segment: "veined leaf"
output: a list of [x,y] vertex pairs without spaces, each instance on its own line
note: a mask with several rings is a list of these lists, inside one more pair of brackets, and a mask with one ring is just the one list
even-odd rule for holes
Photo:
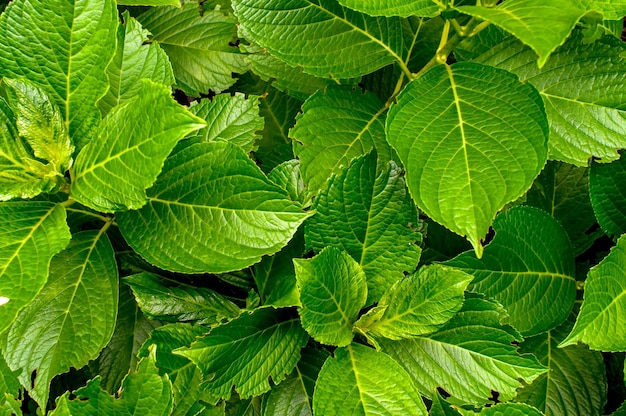
[[117,23],[117,10],[114,0],[95,1],[85,0],[67,0],[35,1],[17,0],[9,5],[0,18],[0,68],[0,76],[11,78],[25,77],[43,89],[60,110],[68,132],[78,149],[82,148],[89,140],[101,117],[95,103],[105,94],[108,87],[105,70],[115,51]]
[[119,0],[116,2],[120,5],[133,6],[151,6],[155,7],[164,6],[173,6],[180,7],[181,1],[179,0]]
[[198,4],[194,2],[184,3],[183,8],[175,7],[154,7],[138,17],[142,25],[152,33],[152,40],[157,41],[170,58],[178,87],[190,95],[198,96],[212,90],[218,93],[228,88],[236,82],[233,73],[242,73],[247,71],[248,65],[234,43],[236,39],[236,19],[219,11],[206,11],[200,16]]
[[[141,210],[118,213],[117,218],[121,232],[132,247],[150,262],[164,269],[185,273],[210,272],[214,273],[238,270],[258,262],[263,255],[273,254],[286,245],[302,222],[312,214],[303,212],[298,205],[289,200],[285,192],[270,181],[239,147],[226,142],[197,143],[185,148],[166,160],[163,172],[155,184],[148,192],[149,201]],[[148,229],[142,224],[150,224]]]
[[334,247],[328,247],[311,259],[294,259],[296,277],[302,305],[299,309],[302,325],[307,332],[318,342],[330,345],[345,346],[351,343],[353,337],[352,326],[358,316],[359,311],[365,304],[367,296],[367,286],[365,274],[357,262],[346,253]]
[[[141,79],[148,79],[156,83],[163,84],[169,86],[175,82],[171,66],[168,57],[156,41],[149,44],[143,44],[148,40],[149,32],[142,28],[140,24],[125,11],[123,17],[125,24],[118,27],[116,54],[107,68],[107,74],[109,81],[109,88],[105,96],[100,99],[98,105],[104,115],[109,113],[114,107],[140,94],[142,87]],[[177,6],[180,0],[174,0]]]
[[417,212],[405,185],[402,170],[392,161],[378,164],[376,151],[365,155],[353,160],[349,167],[330,179],[327,189],[323,190],[316,199],[312,207],[317,212],[305,225],[305,236],[308,249],[312,249],[318,252],[328,246],[338,247],[352,256],[362,267],[367,279],[368,299],[367,304],[376,303],[387,289],[404,277],[404,272],[411,273],[417,266],[421,251],[419,245],[423,237],[415,228],[418,222]]
[[519,403],[500,403],[496,405],[491,407],[486,407],[482,409],[479,414],[481,416],[543,416],[543,414],[537,409],[531,406],[525,404]]
[[428,216],[458,234],[465,236],[473,245],[478,257],[482,256],[481,240],[486,234],[495,214],[507,204],[522,195],[530,186],[545,164],[547,153],[548,125],[540,96],[532,86],[522,83],[512,74],[495,68],[467,62],[451,65],[440,65],[408,84],[390,110],[387,120],[387,140],[396,150],[405,167],[408,187],[415,202]]
[[324,91],[320,91],[309,98],[302,107],[302,115],[298,116],[295,127],[289,132],[294,141],[294,153],[300,159],[302,176],[311,194],[317,194],[324,186],[333,173],[339,173],[341,166],[347,167],[352,159],[366,153],[375,147],[381,160],[386,161],[391,159],[391,151],[384,138],[384,106],[372,93],[355,91],[349,87],[330,87]]
[[0,411],[6,394],[14,397],[18,397],[21,386],[18,377],[19,371],[12,372],[3,357],[1,350],[0,353]]
[[4,332],[15,319],[19,311],[31,302],[40,291],[48,279],[48,272],[51,258],[65,248],[70,241],[71,237],[69,228],[66,223],[66,213],[63,206],[48,202],[4,202],[0,204],[0,272],[0,333]]
[[601,227],[610,237],[615,238],[626,232],[626,196],[624,193],[626,182],[626,156],[609,164],[592,163],[589,179],[589,194],[595,215]]
[[610,253],[596,266],[591,269],[585,282],[584,298],[581,309],[573,329],[566,339],[558,346],[563,347],[582,341],[592,349],[604,351],[626,351],[626,324],[623,312],[626,307],[626,236],[621,236],[616,246],[612,248]]
[[165,159],[176,145],[186,134],[201,128],[205,125],[203,120],[192,115],[172,99],[169,88],[149,81],[144,81],[141,93],[133,99],[109,113],[100,126],[96,136],[79,154],[73,169],[74,175],[71,191],[72,197],[83,204],[99,211],[109,212],[141,208],[147,201],[145,190],[152,186],[161,170]]
[[302,179],[300,172],[300,162],[296,158],[288,161],[284,162],[277,166],[269,173],[268,178],[273,182],[277,184],[289,194],[291,200],[299,202],[305,206],[310,205],[310,196],[308,195],[308,191]]
[[335,356],[327,359],[319,374],[315,389],[313,400],[314,414],[328,416],[341,416],[349,414],[365,415],[370,414],[390,416],[401,415],[427,415],[426,409],[419,394],[406,371],[397,363],[385,354],[368,347],[358,344],[351,344],[345,347],[335,350]]
[[482,259],[477,259],[473,252],[466,252],[445,263],[475,276],[470,289],[482,293],[500,302],[509,312],[508,323],[526,335],[534,335],[559,325],[565,321],[573,306],[576,296],[575,268],[571,244],[565,232],[558,222],[545,212],[531,207],[515,207],[499,215],[494,222],[495,238],[486,248]]
[[539,57],[538,66],[543,67],[553,51],[565,41],[574,27],[587,11],[585,7],[580,0],[554,0],[547,2],[540,0],[509,0],[492,8],[477,6],[462,6],[455,8],[464,13],[487,20],[511,33],[533,49]]
[[439,14],[440,10],[446,8],[445,2],[434,0],[390,0],[373,2],[368,0],[338,0],[342,5],[367,14],[371,16],[396,16],[407,17],[412,16],[429,17],[433,17]]
[[207,390],[213,395],[215,401],[230,398],[233,385],[242,399],[259,395],[270,390],[269,377],[277,385],[292,371],[300,358],[300,351],[308,340],[307,333],[301,328],[297,319],[282,319],[280,311],[262,308],[250,313],[244,313],[231,322],[213,329],[209,334],[200,338],[189,347],[176,350],[174,352],[190,359],[201,368],[205,378]]
[[432,400],[432,404],[429,412],[429,416],[461,416],[461,412],[460,414],[455,407],[442,398],[439,392],[433,394]]
[[521,387],[520,379],[529,383],[547,370],[534,357],[527,355],[518,355],[514,343],[522,342],[522,337],[513,327],[499,323],[505,315],[504,309],[495,302],[468,296],[463,307],[441,330],[429,336],[400,341],[380,340],[382,349],[407,370],[421,394],[431,397],[436,393],[437,387],[441,387],[451,395],[449,401],[459,404],[472,404],[480,406],[488,403],[493,391],[498,391],[500,400],[507,401],[516,395],[516,388]]
[[269,0],[260,4],[254,0],[233,0],[232,6],[241,26],[243,37],[252,40],[278,58],[293,66],[302,66],[305,72],[322,77],[340,79],[360,76],[374,71],[395,61],[402,62],[402,45],[401,22],[399,18],[376,18],[341,7],[335,0],[296,0],[286,3],[280,0]]
[[582,0],[588,9],[600,12],[606,20],[613,20],[622,19],[626,14],[626,1],[622,0]]

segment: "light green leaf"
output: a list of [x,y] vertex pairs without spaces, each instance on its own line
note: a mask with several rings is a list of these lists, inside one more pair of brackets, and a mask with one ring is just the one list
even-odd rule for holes
[[[168,58],[157,42],[143,44],[148,40],[149,32],[142,28],[140,24],[125,11],[123,17],[125,24],[118,27],[117,40],[117,47],[115,55],[107,68],[107,74],[109,81],[109,88],[105,96],[100,99],[98,105],[104,115],[109,113],[111,109],[141,93],[142,86],[141,79],[149,79],[156,83],[163,84],[169,86],[175,82],[171,66]],[[178,5],[180,0],[173,0]]]
[[63,206],[48,202],[1,202],[0,205],[0,273],[0,333],[4,332],[15,319],[19,311],[33,300],[47,281],[51,258],[65,248],[70,241],[71,237],[69,228],[66,223],[66,213]]
[[283,189],[287,191],[291,200],[299,202],[305,206],[310,204],[310,196],[301,176],[300,171],[300,161],[296,159],[294,159],[284,162],[277,166],[269,173],[268,178]]
[[522,337],[513,327],[499,323],[505,315],[504,309],[494,302],[467,295],[463,308],[439,331],[429,336],[400,341],[380,340],[381,348],[407,370],[421,394],[432,397],[439,386],[451,395],[450,402],[458,404],[473,404],[479,406],[488,403],[493,391],[499,392],[499,400],[508,401],[516,395],[516,388],[521,386],[520,379],[529,383],[547,370],[534,357],[527,355],[518,355],[514,343],[522,342]]
[[481,416],[544,416],[540,411],[533,407],[525,404],[517,403],[500,403],[495,406],[483,408],[479,414]]
[[300,326],[298,319],[283,317],[280,310],[266,309],[256,309],[252,314],[244,313],[231,322],[213,329],[209,334],[200,338],[189,347],[176,350],[174,352],[190,359],[201,368],[205,376],[206,388],[214,397],[214,403],[221,399],[229,399],[234,386],[239,395],[243,399],[259,395],[270,390],[268,378],[272,378],[274,384],[279,384],[293,369],[300,358],[300,351],[307,342],[308,336]]
[[626,324],[623,312],[626,307],[626,236],[621,236],[616,246],[612,248],[610,253],[597,265],[590,270],[585,281],[584,300],[574,328],[568,336],[558,347],[564,347],[581,341],[587,344],[591,349],[610,352],[617,351],[626,351]]
[[255,141],[259,137],[257,133],[262,131],[264,127],[264,120],[259,115],[259,96],[246,96],[240,93],[234,95],[222,94],[215,96],[212,100],[204,99],[198,104],[191,107],[190,112],[207,121],[207,126],[196,133],[197,139],[204,141],[211,141],[222,139],[229,141],[241,147],[248,153],[256,149]]
[[352,327],[358,316],[360,310],[365,304],[367,296],[367,286],[365,274],[359,264],[346,253],[334,247],[328,247],[311,259],[294,259],[296,278],[302,306],[298,309],[304,329],[317,341],[324,344],[339,346],[346,346],[353,340]]
[[594,212],[600,226],[610,237],[615,238],[626,232],[626,196],[622,191],[626,185],[626,156],[609,164],[592,163],[589,179],[589,193]]
[[385,291],[398,281],[404,277],[404,272],[410,273],[414,271],[419,261],[421,250],[419,246],[423,236],[415,229],[418,222],[417,212],[405,185],[403,171],[392,161],[378,164],[376,152],[372,152],[353,160],[349,167],[330,179],[327,189],[323,190],[315,200],[313,208],[317,213],[305,224],[305,236],[308,248],[318,252],[328,246],[338,247],[352,256],[362,267],[367,279],[368,289],[368,304],[378,301]]
[[445,1],[431,0],[390,0],[373,2],[366,0],[338,0],[342,5],[367,14],[371,16],[398,16],[405,17],[414,16],[433,17],[439,14],[440,10],[445,9],[446,5]]
[[153,8],[138,17],[142,25],[152,33],[152,40],[157,41],[170,58],[178,87],[190,95],[195,96],[206,93],[210,90],[220,93],[235,83],[234,73],[245,73],[249,66],[234,43],[236,39],[236,19],[219,11],[206,11],[200,16],[198,4],[190,1],[181,7],[163,7]]
[[162,321],[179,322],[194,321],[199,324],[210,326],[238,316],[240,312],[239,308],[225,297],[210,289],[191,286],[161,277],[152,273],[144,272],[129,276],[124,278],[124,282],[130,286],[137,302],[143,313],[152,319]]
[[626,85],[621,77],[626,70],[626,46],[619,40],[611,36],[605,36],[592,44],[583,44],[582,33],[575,31],[567,42],[553,54],[544,67],[540,70],[534,63],[534,53],[513,38],[508,38],[477,59],[482,63],[499,67],[517,74],[523,82],[531,82],[538,90],[542,96],[550,124],[550,158],[586,167],[589,159],[593,156],[606,162],[619,158],[617,149],[626,148],[626,130],[624,121],[626,117]]
[[391,151],[384,138],[384,106],[372,93],[356,91],[349,87],[331,87],[316,93],[305,102],[302,108],[302,115],[298,116],[295,127],[290,131],[290,136],[295,140],[294,153],[301,161],[301,174],[311,194],[315,194],[325,187],[326,182],[333,173],[338,174],[342,166],[346,167],[353,158],[365,154],[375,147],[381,161],[391,160]]
[[495,68],[464,61],[451,66],[439,65],[407,85],[390,110],[387,120],[387,139],[396,150],[405,167],[408,187],[417,204],[429,217],[470,240],[479,258],[483,249],[481,243],[496,213],[506,205],[526,192],[545,164],[547,153],[548,125],[540,96],[532,86],[520,82],[513,74]]
[[118,272],[113,249],[103,230],[75,233],[68,247],[52,259],[48,281],[36,298],[18,314],[17,318],[8,331],[6,343],[1,348],[8,365],[14,370],[20,369],[19,380],[29,391],[30,396],[42,406],[46,405],[49,394],[50,381],[57,375],[68,371],[71,367],[80,368],[96,357],[109,341],[113,332],[116,318],[118,297]]
[[403,48],[401,30],[401,22],[399,18],[375,18],[341,7],[335,0],[296,0],[286,3],[280,0],[269,0],[260,4],[254,0],[233,0],[232,5],[241,25],[242,35],[264,48],[272,55],[293,66],[302,66],[305,72],[322,77],[339,79],[357,77],[374,71],[396,61],[403,62],[401,55]]
[[493,240],[486,248],[482,259],[477,259],[473,252],[466,252],[445,263],[475,276],[470,289],[482,293],[500,302],[509,312],[508,323],[526,335],[534,335],[558,326],[566,320],[573,306],[576,296],[575,268],[572,248],[566,233],[557,221],[544,211],[529,207],[515,207],[499,215],[493,225],[496,234]]
[[542,0],[509,0],[492,8],[477,6],[462,6],[455,8],[464,13],[489,21],[511,33],[533,49],[539,57],[538,62],[539,67],[543,67],[553,51],[565,41],[574,27],[587,11],[585,7],[580,0],[553,0],[549,2]]
[[[140,210],[117,213],[117,219],[121,232],[132,247],[148,261],[164,269],[185,273],[211,272],[215,273],[238,270],[258,262],[263,255],[273,254],[286,245],[302,222],[312,214],[303,212],[298,205],[289,200],[285,192],[270,181],[248,157],[241,148],[227,142],[209,142],[194,144],[178,152],[167,160],[162,174],[148,193],[149,202]],[[143,224],[151,224],[148,230]]]
[[115,51],[117,23],[117,9],[114,1],[71,0],[31,1],[19,0],[10,3],[0,18],[0,42],[3,46],[0,50],[0,76],[11,78],[26,78],[41,87],[60,110],[68,133],[79,150],[91,139],[93,131],[100,119],[100,113],[95,104],[104,95],[108,87],[105,70]]
[[6,394],[13,397],[18,397],[21,386],[18,377],[19,371],[12,372],[3,357],[1,350],[0,353],[0,409],[2,409],[2,405]]
[[0,415],[5,416],[17,416],[23,413],[22,410],[22,402],[17,399],[13,396],[8,394],[4,394],[4,396],[0,398]]
[[433,332],[449,321],[462,306],[464,301],[464,292],[473,277],[461,271],[439,265],[430,265],[422,268],[417,272],[394,284],[383,296],[375,307],[357,321],[355,325],[356,329],[367,336],[377,338],[381,337],[394,340],[409,338]]
[[347,414],[392,416],[401,415],[427,415],[426,409],[419,394],[409,376],[401,366],[385,354],[365,346],[353,343],[345,347],[335,350],[334,358],[328,358],[321,370],[316,384],[313,399],[314,414],[328,416],[342,416]]
[[604,18],[608,20],[613,20],[622,19],[626,14],[626,1],[622,0],[583,0],[583,4],[590,10],[598,11],[603,14]]
[[151,6],[155,7],[164,6],[173,6],[180,7],[181,0],[117,0],[118,5],[135,6]]
[[204,127],[204,121],[192,115],[172,99],[169,88],[149,81],[143,81],[141,93],[133,99],[118,107],[107,115],[93,140],[79,153],[73,170],[72,197],[83,204],[99,211],[109,212],[141,208],[147,201],[145,190],[153,185],[163,166],[164,161],[174,147],[186,134]]

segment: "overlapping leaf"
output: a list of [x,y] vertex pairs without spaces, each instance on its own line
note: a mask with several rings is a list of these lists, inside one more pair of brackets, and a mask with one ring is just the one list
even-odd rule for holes
[[500,403],[496,405],[491,407],[485,407],[480,411],[479,415],[482,416],[543,416],[542,412],[535,408],[531,406],[525,404],[519,403]]
[[516,199],[528,189],[545,164],[547,153],[548,126],[540,96],[533,87],[522,83],[513,74],[495,68],[473,63],[459,63],[451,66],[439,65],[410,83],[399,96],[396,104],[391,107],[387,120],[387,139],[396,150],[405,167],[407,184],[415,202],[429,217],[468,239],[480,258],[482,252],[481,240],[486,234],[495,214],[507,203]]
[[598,11],[603,14],[604,18],[608,20],[613,20],[622,19],[626,14],[626,1],[622,0],[583,0],[583,4],[587,5],[587,8],[591,10]]
[[340,4],[355,10],[357,10],[372,16],[400,16],[405,17],[414,16],[433,17],[439,14],[440,9],[445,9],[444,3],[437,0],[395,0],[379,1],[357,0],[339,0]]
[[299,202],[305,205],[309,204],[310,200],[307,189],[302,179],[300,172],[300,162],[296,158],[288,161],[284,162],[277,166],[269,173],[268,178],[281,187],[286,190],[289,195],[291,200]]
[[589,179],[589,193],[595,216],[603,230],[610,236],[616,238],[626,232],[626,186],[626,156],[609,164],[592,163]]
[[178,152],[167,160],[162,174],[148,193],[149,202],[140,210],[118,213],[117,218],[122,233],[131,246],[147,260],[161,268],[185,273],[208,272],[222,272],[238,270],[258,262],[263,255],[273,254],[286,245],[302,222],[311,214],[303,212],[298,205],[290,200],[284,191],[270,181],[248,157],[242,149],[230,143],[221,141],[194,144]]

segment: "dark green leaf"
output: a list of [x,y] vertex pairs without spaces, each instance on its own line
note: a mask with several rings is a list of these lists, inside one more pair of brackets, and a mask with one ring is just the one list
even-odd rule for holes
[[589,179],[589,192],[594,213],[602,229],[612,238],[617,238],[622,234],[626,232],[626,157],[625,156],[609,164],[592,163]]

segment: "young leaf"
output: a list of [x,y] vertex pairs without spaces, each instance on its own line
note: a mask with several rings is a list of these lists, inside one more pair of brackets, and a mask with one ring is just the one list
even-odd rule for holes
[[30,396],[45,408],[48,399],[50,382],[54,376],[68,371],[71,367],[80,368],[96,357],[111,338],[115,325],[118,297],[118,271],[112,246],[105,234],[101,231],[84,231],[74,235],[68,247],[52,259],[48,281],[35,300],[22,310],[8,331],[7,339],[1,350],[9,366],[14,370],[21,369],[19,380],[29,391]]
[[30,1],[18,0],[11,3],[0,18],[0,68],[0,76],[11,78],[26,78],[35,83],[46,92],[60,110],[68,132],[78,149],[82,148],[89,140],[100,119],[100,113],[95,104],[104,94],[108,87],[105,70],[115,51],[117,23],[117,10],[114,0],[106,0],[95,2],[87,0],[53,0],[49,1],[39,0]]
[[417,272],[404,279],[397,282],[386,292],[375,307],[357,321],[355,325],[356,329],[367,336],[371,336],[377,338],[381,337],[394,340],[409,338],[433,332],[450,320],[458,310],[462,307],[464,299],[464,292],[473,277],[461,271],[439,265],[430,265],[422,268]]
[[164,161],[179,140],[189,133],[205,126],[203,120],[191,114],[173,100],[167,87],[144,80],[141,94],[109,113],[98,130],[98,134],[94,138],[79,154],[73,169],[72,197],[81,203],[98,211],[111,212],[122,210],[141,208],[147,201],[145,190],[153,185],[163,166]]
[[232,74],[246,72],[249,66],[234,44],[236,37],[236,19],[219,11],[206,11],[200,16],[198,4],[194,2],[184,3],[183,8],[175,7],[154,7],[138,17],[139,22],[152,33],[152,40],[157,41],[170,58],[178,87],[190,96],[198,96],[212,90],[218,93],[228,88],[235,83],[236,79]]
[[466,252],[445,263],[474,275],[474,280],[470,288],[500,302],[507,310],[510,316],[507,322],[526,335],[534,335],[559,325],[567,319],[576,298],[575,266],[571,245],[566,233],[557,221],[544,211],[529,207],[516,207],[499,215],[494,222],[495,238],[486,248],[482,259],[477,259],[473,252]]
[[48,202],[21,201],[19,202],[4,202],[0,204],[0,272],[0,333],[4,332],[14,320],[20,310],[31,302],[40,291],[48,279],[48,272],[51,258],[62,250],[69,244],[71,237],[69,228],[66,223],[66,213],[63,206]]
[[[270,181],[248,157],[242,149],[230,143],[221,141],[194,144],[178,152],[167,160],[162,174],[148,193],[149,202],[140,210],[117,213],[117,218],[121,232],[132,247],[150,262],[164,269],[185,273],[220,272],[238,270],[258,262],[263,255],[273,254],[286,245],[302,222],[312,214],[303,212],[298,205],[289,200],[285,192]],[[150,224],[148,229],[143,224]]]
[[[169,86],[175,82],[171,66],[168,58],[157,42],[143,44],[148,40],[149,32],[142,28],[140,24],[125,11],[123,17],[125,24],[118,27],[117,40],[117,47],[115,55],[107,68],[107,74],[109,81],[109,88],[105,96],[100,99],[98,105],[103,114],[107,114],[116,106],[140,94],[142,87],[141,79],[148,79],[156,83],[163,84]],[[178,6],[179,1],[175,0]]]
[[445,9],[445,2],[437,0],[388,0],[384,2],[375,2],[364,0],[338,0],[342,5],[367,14],[371,16],[396,16],[407,17],[412,16],[433,17],[439,14],[440,9]]
[[352,256],[362,267],[367,279],[368,289],[368,304],[378,301],[385,291],[404,276],[404,272],[410,273],[416,268],[421,252],[419,245],[423,236],[414,228],[418,222],[417,212],[405,185],[402,170],[392,161],[378,164],[376,152],[371,153],[353,160],[349,167],[330,179],[327,189],[322,191],[311,207],[317,212],[305,225],[305,236],[308,249],[312,249],[318,252],[328,246],[338,247]]
[[283,189],[287,191],[291,200],[299,202],[305,206],[310,204],[310,198],[306,187],[300,173],[300,161],[296,159],[291,159],[293,160],[286,161],[277,166],[269,173],[268,178]]
[[400,341],[380,340],[382,350],[388,354],[408,371],[419,391],[430,398],[435,394],[437,387],[441,387],[451,395],[450,401],[459,404],[472,404],[480,406],[488,403],[493,391],[498,392],[500,400],[507,401],[516,395],[516,388],[521,386],[520,380],[531,382],[547,370],[534,357],[527,355],[518,355],[514,343],[522,342],[522,336],[510,326],[499,323],[505,315],[504,309],[497,303],[468,295],[463,308],[439,331],[429,336]]
[[325,188],[325,183],[333,173],[339,173],[341,166],[347,166],[352,159],[366,153],[375,147],[381,160],[386,161],[391,159],[391,151],[384,138],[384,106],[372,93],[356,91],[349,87],[331,87],[316,93],[305,102],[302,108],[302,115],[298,116],[295,127],[290,131],[290,137],[295,138],[294,153],[301,161],[301,174],[312,195]]
[[606,20],[621,20],[626,14],[626,1],[622,0],[582,0],[589,10],[592,10],[600,12]]
[[581,341],[585,343],[592,349],[604,351],[626,351],[626,324],[623,312],[626,307],[626,242],[626,236],[621,236],[616,246],[612,248],[610,253],[596,266],[591,269],[585,282],[584,298],[581,309],[573,329],[566,339],[558,347],[564,347]]
[[314,414],[328,416],[342,416],[348,414],[372,414],[389,416],[402,415],[427,415],[426,409],[419,394],[409,376],[401,366],[385,354],[365,346],[353,343],[345,347],[335,350],[335,357],[327,359],[319,374],[315,389],[313,400]]
[[398,97],[397,103],[391,107],[387,120],[387,139],[396,150],[406,169],[408,188],[417,204],[429,217],[468,239],[473,245],[478,257],[482,256],[481,240],[486,234],[495,214],[508,203],[518,198],[528,189],[545,164],[547,153],[548,125],[540,96],[532,86],[520,82],[513,74],[495,68],[463,61],[452,66],[440,65],[410,83]]
[[281,317],[281,311],[263,308],[250,313],[244,313],[236,319],[214,329],[207,335],[200,338],[188,348],[181,348],[173,352],[188,358],[201,368],[205,377],[206,387],[216,402],[220,399],[229,399],[234,386],[239,395],[243,399],[259,395],[270,390],[269,377],[276,384],[280,383],[293,369],[300,358],[300,351],[309,339],[297,320],[292,318],[285,320]]
[[616,238],[626,232],[626,196],[623,191],[626,189],[626,156],[609,164],[592,163],[589,179],[589,193],[595,216],[602,229],[612,238]]
[[334,247],[328,247],[311,259],[294,259],[296,277],[302,305],[299,309],[302,325],[307,332],[318,342],[330,345],[343,346],[349,345],[353,338],[352,327],[358,316],[360,310],[365,304],[367,296],[367,286],[365,274],[359,264],[346,253]]
[[374,71],[395,61],[402,62],[402,47],[401,22],[399,18],[375,18],[342,7],[334,0],[297,0],[286,3],[280,0],[269,0],[260,4],[254,0],[234,0],[232,4],[235,15],[238,17],[244,37],[252,40],[278,58],[293,66],[302,66],[305,72],[327,78],[346,78],[357,77]]

